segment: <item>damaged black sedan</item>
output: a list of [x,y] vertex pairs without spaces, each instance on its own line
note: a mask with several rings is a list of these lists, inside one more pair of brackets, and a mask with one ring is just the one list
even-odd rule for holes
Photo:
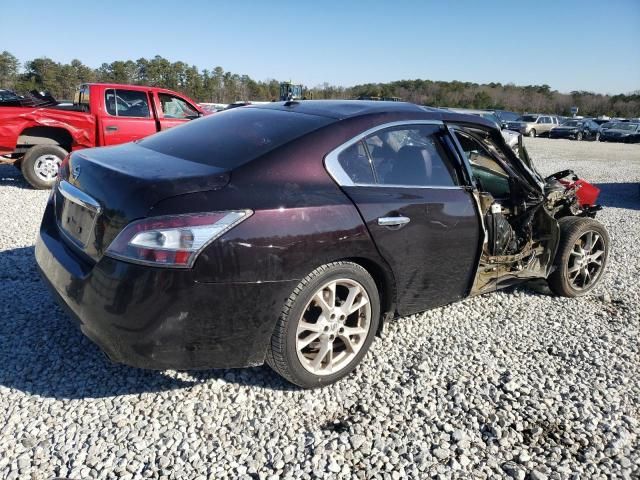
[[197,369],[267,364],[291,382],[306,387],[326,385],[346,376],[361,361],[383,322],[532,279],[546,279],[555,294],[572,297],[586,294],[600,282],[607,262],[610,240],[604,227],[594,219],[598,190],[568,170],[545,178],[536,170],[520,140],[516,154],[503,137],[497,125],[480,117],[397,102],[296,101],[238,108],[210,116],[127,145],[74,152],[63,162],[57,183],[48,202],[36,246],[36,259],[45,280],[85,333],[115,361],[145,369]]

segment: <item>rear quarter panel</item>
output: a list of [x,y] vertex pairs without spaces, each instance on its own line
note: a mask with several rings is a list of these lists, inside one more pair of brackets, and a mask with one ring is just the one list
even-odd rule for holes
[[31,127],[52,127],[61,128],[68,131],[72,138],[72,149],[87,148],[95,146],[96,123],[94,117],[88,113],[48,108],[2,107],[0,111],[0,153],[12,153],[15,149],[19,137],[24,130]]
[[320,136],[311,134],[317,138],[294,142],[231,172],[231,182],[222,190],[196,193],[167,199],[154,206],[150,213],[156,215],[218,210],[249,209],[254,210],[254,215],[208,246],[195,264],[198,280],[205,282],[246,282],[302,279],[316,267],[339,259],[359,257],[383,263],[355,206],[330,177],[323,166],[323,155],[333,147],[334,141],[325,144]]

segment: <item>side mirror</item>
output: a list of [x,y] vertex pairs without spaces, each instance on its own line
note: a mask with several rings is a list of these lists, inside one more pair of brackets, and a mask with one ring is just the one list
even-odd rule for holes
[[187,118],[189,120],[193,120],[198,118],[202,116],[202,113],[198,112],[197,114],[193,115],[189,115],[184,118]]

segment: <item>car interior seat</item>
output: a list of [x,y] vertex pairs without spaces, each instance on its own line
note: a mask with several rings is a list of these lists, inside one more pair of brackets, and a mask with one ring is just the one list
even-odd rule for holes
[[433,169],[431,155],[427,150],[420,146],[404,146],[398,152],[397,157],[397,161],[395,161],[391,170],[385,179],[385,183],[403,185],[428,185],[431,178]]

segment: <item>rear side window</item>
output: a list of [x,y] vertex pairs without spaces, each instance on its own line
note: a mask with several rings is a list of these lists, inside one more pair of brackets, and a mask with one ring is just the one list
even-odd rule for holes
[[86,112],[90,112],[90,87],[87,85],[81,85],[76,91],[74,97],[74,105],[80,110]]
[[107,113],[112,116],[127,117],[135,117],[150,118],[150,112],[147,93],[142,91],[115,89],[107,89],[105,92],[105,101]]
[[373,172],[366,149],[363,143],[360,141],[341,152],[338,157],[338,161],[344,170],[354,183],[361,184],[375,184]]
[[235,168],[293,140],[333,122],[330,118],[278,110],[247,107],[242,107],[229,110],[198,119],[156,134],[139,141],[140,146],[165,154],[178,157],[200,163],[227,169]]

